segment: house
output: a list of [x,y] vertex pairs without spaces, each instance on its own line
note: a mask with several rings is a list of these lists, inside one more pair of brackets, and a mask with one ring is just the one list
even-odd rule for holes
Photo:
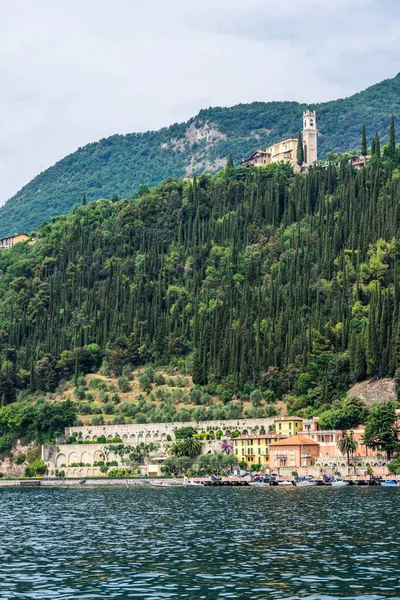
[[269,447],[270,463],[271,468],[277,469],[287,467],[295,469],[302,467],[307,467],[314,466],[316,460],[319,456],[320,450],[319,444],[310,438],[298,434],[287,438],[272,442]]
[[276,433],[287,437],[294,435],[301,431],[303,428],[303,419],[300,417],[293,417],[290,416],[286,417],[280,417],[274,420],[274,425]]
[[8,249],[20,242],[21,242],[25,241],[29,239],[29,237],[26,233],[23,233],[19,234],[15,234],[14,236],[10,236],[2,239],[0,239],[0,248]]
[[370,156],[354,156],[349,159],[349,161],[353,166],[356,170],[359,170],[366,166]]
[[306,110],[303,114],[303,125],[302,138],[304,158],[303,166],[299,166],[297,162],[297,158],[298,138],[290,138],[279,141],[266,148],[266,151],[259,149],[248,158],[241,161],[241,166],[254,166],[259,167],[267,165],[271,163],[288,163],[292,165],[295,171],[306,170],[317,161],[317,134],[316,115],[315,111]]
[[282,436],[277,435],[274,433],[264,433],[266,434],[241,436],[233,440],[234,448],[234,453],[239,462],[245,461],[250,468],[252,464],[260,464],[263,470],[269,468],[270,468],[270,460],[269,447],[272,442],[279,440]]

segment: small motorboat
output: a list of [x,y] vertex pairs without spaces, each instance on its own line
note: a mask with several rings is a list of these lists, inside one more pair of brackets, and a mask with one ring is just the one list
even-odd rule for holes
[[295,485],[298,487],[307,487],[316,486],[317,484],[317,482],[310,478],[297,478],[299,479],[295,480]]
[[256,480],[256,481],[249,482],[249,486],[256,487],[269,487],[270,485],[269,481],[260,480]]
[[291,481],[286,480],[282,481],[278,481],[278,486],[293,486],[293,482]]
[[203,485],[201,482],[195,481],[184,481],[183,485],[186,487],[203,487]]
[[330,485],[333,487],[342,487],[347,486],[351,483],[348,481],[346,481],[340,478],[333,478],[330,483],[327,484]]
[[163,488],[167,487],[171,487],[171,484],[167,482],[153,482],[150,484],[154,487],[163,487]]
[[396,487],[399,485],[397,481],[393,480],[387,480],[383,481],[383,479],[380,483],[381,486],[390,487]]

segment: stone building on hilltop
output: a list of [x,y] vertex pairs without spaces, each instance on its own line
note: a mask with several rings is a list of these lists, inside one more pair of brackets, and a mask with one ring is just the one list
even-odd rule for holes
[[316,115],[315,111],[306,110],[303,114],[303,123],[302,138],[304,158],[303,164],[300,167],[297,162],[298,138],[289,138],[275,143],[263,150],[259,149],[248,158],[241,161],[241,166],[265,166],[271,163],[278,163],[282,162],[291,164],[296,172],[304,171],[317,162],[317,134]]

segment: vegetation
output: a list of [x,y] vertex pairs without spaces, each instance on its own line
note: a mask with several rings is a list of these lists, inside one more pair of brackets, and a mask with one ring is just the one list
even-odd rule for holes
[[[308,416],[321,415],[321,423],[348,431],[366,418],[366,407],[357,399],[345,398],[351,384],[366,377],[394,376],[400,365],[400,236],[400,153],[384,146],[359,173],[349,164],[313,168],[308,175],[294,175],[289,165],[274,165],[259,169],[230,167],[213,178],[208,174],[187,182],[173,179],[133,200],[101,200],[80,206],[69,216],[60,217],[40,227],[35,245],[20,244],[0,254],[0,452],[9,447],[12,439],[26,431],[31,440],[49,439],[74,421],[77,409],[94,424],[113,422],[181,421],[269,416],[277,413],[276,401],[283,399],[292,413]],[[47,392],[55,400],[66,378],[73,378],[75,403],[30,402],[29,394]],[[197,452],[200,438],[190,437],[191,451],[177,448],[188,440],[177,440],[174,452],[191,456]],[[135,403],[123,399],[137,384],[141,391]],[[87,381],[84,375],[100,369],[102,374]],[[7,417],[22,410],[22,423]],[[119,385],[103,380],[112,373]],[[132,369],[139,369],[136,382]],[[24,422],[25,409],[31,420]]]
[[364,440],[365,445],[375,450],[381,450],[386,453],[388,461],[392,454],[400,449],[398,419],[396,413],[396,404],[393,402],[385,402],[383,403],[377,403],[373,405],[366,421]]
[[350,463],[350,455],[352,457],[357,448],[358,442],[354,438],[353,430],[349,432],[344,432],[343,436],[337,443],[338,448],[342,454],[346,454],[347,458],[347,467]]
[[[72,208],[101,197],[115,200],[145,194],[149,187],[155,186],[170,176],[183,177],[208,171],[214,172],[224,165],[228,154],[232,153],[235,164],[258,148],[265,147],[278,140],[297,135],[303,112],[308,106],[294,102],[254,102],[226,108],[217,107],[204,110],[186,123],[175,124],[168,128],[139,134],[115,135],[79,149],[36,177],[0,208],[0,237],[20,231],[36,231],[43,219],[49,220],[54,216],[70,212]],[[322,159],[330,152],[343,152],[359,146],[361,124],[365,121],[367,138],[371,138],[377,130],[381,132],[384,144],[389,140],[389,117],[392,111],[400,114],[400,75],[392,79],[384,81],[348,98],[314,105],[309,108],[317,111],[320,135],[319,140],[319,154]]]

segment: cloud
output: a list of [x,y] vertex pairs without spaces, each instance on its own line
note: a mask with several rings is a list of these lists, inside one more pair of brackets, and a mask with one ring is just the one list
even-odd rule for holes
[[189,3],[182,0],[154,0],[145,4],[140,0],[56,0],[2,0],[0,14],[0,204],[38,173],[81,145],[113,134],[153,129],[190,118],[203,107],[261,100],[321,101],[348,95],[397,73],[400,56],[400,4],[395,0],[289,0],[282,2],[267,0],[203,0],[199,3]]

